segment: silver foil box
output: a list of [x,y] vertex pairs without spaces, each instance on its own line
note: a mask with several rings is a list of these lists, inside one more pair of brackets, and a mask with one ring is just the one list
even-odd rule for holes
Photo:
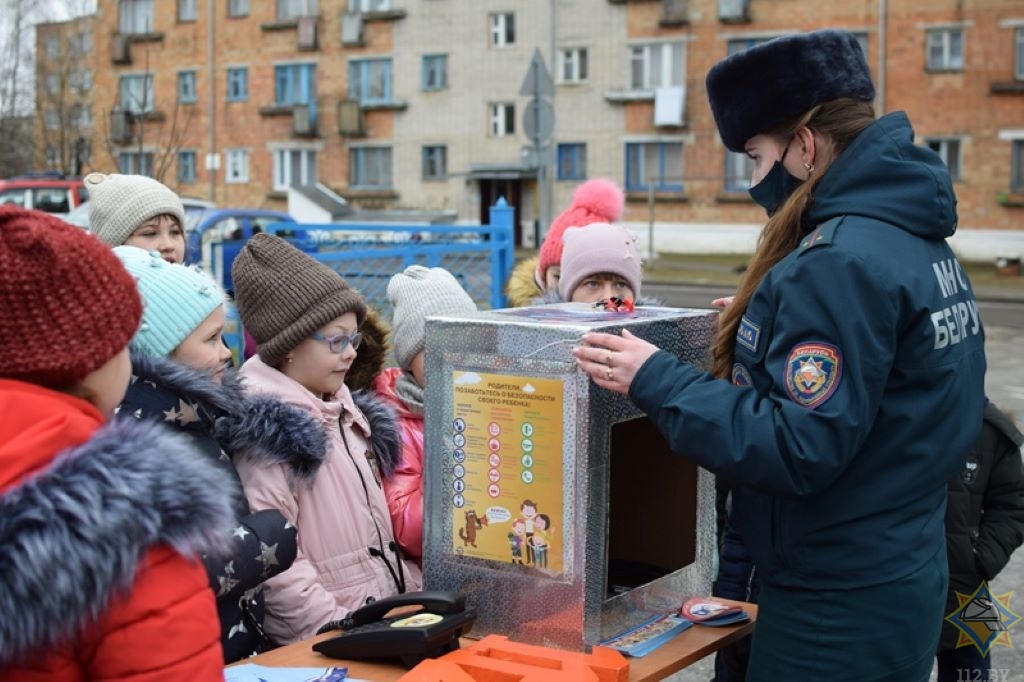
[[429,318],[426,325],[426,407],[424,531],[424,589],[458,590],[479,613],[472,635],[503,634],[513,640],[581,651],[657,615],[676,610],[687,596],[708,595],[716,564],[714,488],[712,475],[671,451],[650,422],[627,398],[597,387],[576,365],[570,352],[587,330],[617,333],[624,328],[690,363],[704,367],[718,316],[710,310],[639,308],[632,313],[605,312],[581,303],[481,312],[470,316]]

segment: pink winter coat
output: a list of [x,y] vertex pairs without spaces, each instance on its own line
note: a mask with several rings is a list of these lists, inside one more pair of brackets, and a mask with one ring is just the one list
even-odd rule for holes
[[422,557],[423,529],[423,494],[424,426],[423,416],[410,411],[396,393],[396,383],[404,372],[399,368],[389,368],[384,370],[374,379],[374,391],[398,411],[402,445],[402,458],[391,477],[384,479],[383,484],[396,538],[406,555],[420,561]]
[[386,500],[368,461],[370,426],[355,404],[346,385],[329,401],[323,401],[297,382],[253,356],[240,370],[248,392],[270,394],[315,416],[328,432],[328,454],[311,479],[300,479],[290,464],[247,459],[235,463],[252,510],[279,509],[298,530],[298,554],[291,568],[264,583],[267,610],[265,628],[269,636],[283,644],[310,637],[326,622],[343,618],[371,598],[378,599],[398,593],[397,579],[404,579],[406,590],[421,590],[422,578],[419,569],[410,560],[398,561]]

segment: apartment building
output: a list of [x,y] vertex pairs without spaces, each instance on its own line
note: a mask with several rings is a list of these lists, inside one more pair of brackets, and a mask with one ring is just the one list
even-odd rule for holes
[[88,16],[68,21],[39,24],[36,33],[36,67],[35,167],[72,175],[79,174],[91,165],[93,129],[92,102],[93,73],[91,69],[91,57],[94,50],[92,17]]
[[[878,85],[878,111],[907,110],[921,142],[939,151],[955,175],[963,228],[1024,229],[1024,6],[1017,0],[868,0],[842,4],[797,0],[226,0],[99,0],[92,31],[92,169],[151,173],[184,194],[213,199],[222,205],[285,208],[289,186],[321,184],[360,208],[445,210],[466,222],[486,221],[486,208],[500,195],[516,207],[519,241],[531,243],[541,218],[562,209],[581,180],[604,175],[627,189],[627,220],[639,224],[653,218],[664,233],[690,226],[752,226],[763,216],[747,196],[749,162],[721,146],[706,101],[703,78],[712,64],[728,54],[785,33],[828,27],[846,28],[859,35]],[[540,88],[542,104],[532,105],[535,93],[522,87],[537,53],[552,78]],[[545,137],[539,155],[534,145],[538,122]]]

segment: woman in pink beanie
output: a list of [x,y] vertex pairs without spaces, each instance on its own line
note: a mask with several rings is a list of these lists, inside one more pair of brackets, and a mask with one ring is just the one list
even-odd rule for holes
[[624,194],[620,187],[609,179],[597,178],[583,183],[576,189],[569,207],[554,219],[536,257],[522,261],[515,267],[506,288],[510,306],[519,307],[531,305],[535,298],[556,289],[558,280],[563,249],[563,235],[567,228],[574,227],[584,227],[596,223],[609,223],[617,221],[622,217],[624,206]]

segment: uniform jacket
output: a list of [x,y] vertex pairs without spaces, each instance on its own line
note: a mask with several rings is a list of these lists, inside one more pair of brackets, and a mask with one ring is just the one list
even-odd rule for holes
[[397,413],[401,439],[401,459],[391,476],[384,477],[383,484],[396,538],[406,555],[418,561],[422,558],[423,544],[423,502],[424,436],[424,414],[412,411],[398,395],[396,385],[403,372],[400,368],[386,368],[375,379],[374,389],[378,395],[394,407]]
[[[985,581],[991,581],[1004,568],[1013,552],[1024,542],[1024,473],[1022,469],[1021,452],[1024,436],[1007,416],[991,404],[987,404],[981,436],[969,453],[964,467],[949,483],[949,498],[946,516],[947,548],[950,571],[950,587],[945,614],[951,614],[959,605],[955,592],[970,596]],[[955,648],[958,637],[958,628],[944,621],[941,648]]]
[[297,551],[296,530],[278,510],[268,509],[251,514],[232,460],[245,455],[286,458],[292,453],[299,458],[305,453],[323,454],[327,438],[308,414],[269,397],[246,399],[234,372],[226,371],[221,383],[211,380],[208,375],[168,359],[134,355],[132,359],[134,377],[119,411],[137,419],[158,420],[189,436],[208,461],[223,469],[230,478],[238,503],[235,508],[236,524],[226,556],[203,556],[212,590],[216,594],[225,662],[231,662],[266,649],[270,644],[263,635],[264,605],[261,583],[291,566]]
[[795,250],[768,272],[753,295],[739,327],[732,383],[713,378],[663,351],[652,356],[638,372],[630,388],[631,399],[652,418],[677,453],[688,456],[734,485],[734,521],[765,583],[784,588],[853,588],[884,583],[911,574],[944,549],[945,485],[960,468],[979,432],[984,404],[984,335],[970,283],[945,240],[956,228],[955,198],[947,170],[938,155],[913,144],[913,133],[904,113],[893,113],[874,122],[831,164],[818,184],[805,217],[806,235]]
[[542,296],[543,292],[535,280],[535,274],[539,259],[538,255],[519,262],[513,269],[506,286],[506,290],[509,306],[514,307],[526,307],[532,305],[535,298]]
[[379,599],[402,591],[421,589],[421,575],[413,563],[400,558],[400,550],[394,540],[390,517],[376,467],[391,470],[401,453],[392,410],[374,399],[374,431],[377,437],[371,441],[371,425],[345,385],[329,402],[318,398],[298,383],[254,356],[240,370],[249,394],[272,395],[309,413],[324,429],[328,442],[326,454],[317,459],[295,458],[283,462],[244,457],[235,462],[252,509],[278,508],[298,529],[299,553],[291,569],[265,582],[267,613],[265,624],[269,636],[284,644],[311,636],[324,624],[342,618],[371,599]]
[[159,424],[117,418],[105,426],[103,416],[86,401],[24,382],[0,379],[0,591],[0,677],[20,681],[127,680],[145,682],[170,679],[197,682],[223,679],[223,663],[214,597],[197,552],[210,553],[227,544],[232,522],[230,482],[225,473],[199,457],[186,439]]

